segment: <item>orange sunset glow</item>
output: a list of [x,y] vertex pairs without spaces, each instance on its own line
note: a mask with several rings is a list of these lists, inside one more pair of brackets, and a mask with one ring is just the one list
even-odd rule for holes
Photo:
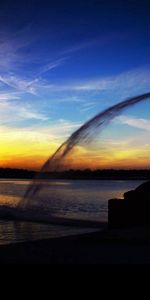
[[[137,139],[134,146],[127,138],[122,140],[120,139],[116,140],[103,140],[103,136],[99,141],[87,146],[79,145],[73,150],[65,160],[64,164],[66,168],[83,169],[88,168],[92,169],[103,168],[109,169],[110,168],[123,168],[127,169],[136,168],[148,168],[150,165],[150,149],[149,144],[146,144],[147,135],[144,140],[137,137]],[[26,169],[39,170],[43,164],[57,149],[63,141],[63,137],[50,137],[46,130],[33,130],[29,129],[23,130],[2,128],[0,132],[1,136],[0,147],[0,167],[7,168],[22,168]]]

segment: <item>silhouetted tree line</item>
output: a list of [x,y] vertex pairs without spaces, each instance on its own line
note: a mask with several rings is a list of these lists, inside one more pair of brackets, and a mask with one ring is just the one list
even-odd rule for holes
[[21,179],[31,179],[37,174],[35,173],[37,172],[28,170],[20,169],[16,169],[4,168],[0,168],[0,178],[8,178],[12,179],[10,178]]
[[[42,179],[62,179],[83,180],[102,180],[107,179],[107,180],[111,179],[116,180],[120,179],[125,180],[131,179],[146,180],[150,180],[150,170],[123,170],[109,169],[99,170],[101,169],[95,170],[86,169],[84,170],[70,170],[58,172],[46,173],[41,174]],[[36,176],[37,172],[28,170],[20,169],[0,168],[0,178],[30,179],[34,178]]]
[[95,170],[93,171],[89,169],[85,169],[87,170],[71,170],[60,172],[55,172],[51,173],[43,174],[43,178],[60,179],[64,179],[83,180],[100,180],[105,179],[109,180],[114,179],[125,179],[123,180],[132,179],[146,180],[150,179],[150,170],[118,170],[112,169],[108,170]]

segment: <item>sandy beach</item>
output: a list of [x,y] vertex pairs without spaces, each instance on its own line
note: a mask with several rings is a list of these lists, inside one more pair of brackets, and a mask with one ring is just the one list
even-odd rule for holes
[[[105,231],[60,238],[55,238],[51,239],[20,243],[0,246],[0,263],[3,264],[150,264],[150,246],[149,229],[145,231],[145,229],[138,230],[134,229],[129,231]],[[144,230],[145,234],[143,234],[143,230]]]

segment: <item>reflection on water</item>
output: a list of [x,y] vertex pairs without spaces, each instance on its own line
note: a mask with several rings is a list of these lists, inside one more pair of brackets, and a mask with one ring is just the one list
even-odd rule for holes
[[[143,181],[101,181],[95,180],[91,181],[85,180],[76,181],[70,180],[52,180],[48,183],[47,181],[44,191],[45,197],[42,196],[43,202],[41,202],[41,207],[46,208],[52,215],[72,218],[102,221],[107,221],[108,209],[108,199],[118,197],[122,197],[124,192],[137,187]],[[89,229],[84,229],[61,226],[56,226],[48,224],[41,224],[33,223],[8,221],[0,220],[0,244],[40,239],[63,236],[83,232],[89,232]],[[16,206],[19,202],[24,194],[30,182],[23,180],[0,180],[0,205],[7,205]]]

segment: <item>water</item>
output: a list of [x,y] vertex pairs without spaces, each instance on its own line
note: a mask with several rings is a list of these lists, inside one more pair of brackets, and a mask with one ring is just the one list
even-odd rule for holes
[[[109,180],[111,181],[89,180],[52,180],[45,186],[45,193],[51,193],[49,200],[53,196],[54,201],[46,203],[44,200],[43,206],[52,212],[54,209],[56,216],[62,215],[69,218],[78,218],[88,220],[107,221],[108,215],[108,202],[107,200],[111,198],[122,197],[124,192],[135,188],[144,181],[117,181]],[[29,222],[12,221],[0,220],[0,244],[9,244],[9,243],[25,241],[65,236],[93,231],[93,229],[65,226],[35,223]],[[31,181],[23,180],[0,180],[0,205],[17,206],[20,200],[23,196]]]

